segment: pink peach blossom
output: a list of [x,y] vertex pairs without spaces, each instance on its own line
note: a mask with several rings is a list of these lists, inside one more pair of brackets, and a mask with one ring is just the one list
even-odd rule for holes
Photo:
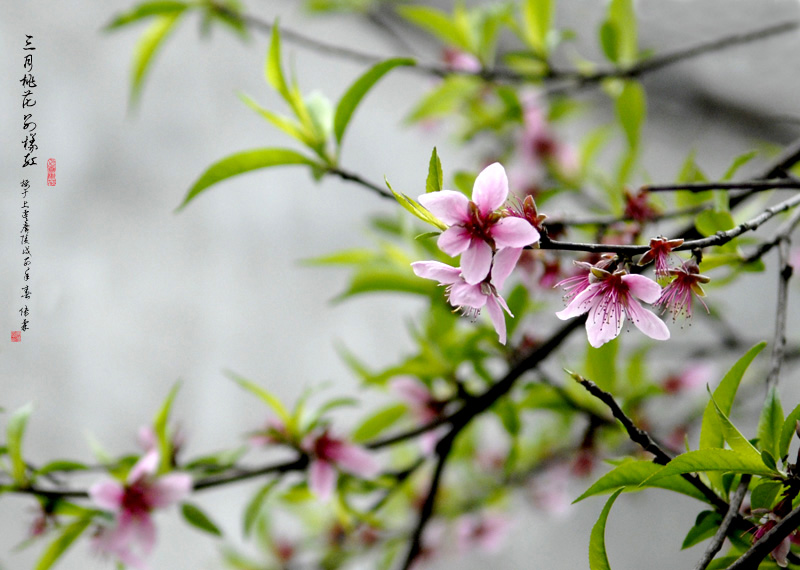
[[490,553],[499,551],[502,547],[510,526],[509,520],[505,517],[495,513],[466,514],[459,518],[457,526],[458,544],[461,551],[466,551],[476,547]]
[[514,216],[509,216],[501,209],[508,195],[508,182],[505,171],[499,163],[493,163],[482,171],[475,180],[471,201],[461,192],[446,190],[424,194],[419,197],[419,202],[450,227],[443,232],[438,240],[439,248],[452,257],[461,255],[461,269],[464,281],[472,286],[486,279],[492,265],[493,253],[506,248],[522,248],[539,240],[539,233],[527,220]]
[[160,460],[158,452],[154,449],[146,453],[132,468],[124,485],[116,480],[99,481],[89,489],[89,496],[98,507],[110,511],[116,515],[116,526],[101,527],[95,538],[94,545],[99,551],[113,555],[125,564],[141,570],[146,568],[146,559],[152,551],[156,538],[156,531],[151,514],[153,510],[166,507],[183,499],[192,489],[192,480],[188,474],[172,473],[159,477],[155,477]]
[[613,273],[593,267],[589,285],[584,290],[574,297],[567,307],[555,315],[564,320],[589,313],[586,324],[589,343],[596,348],[617,337],[621,331],[626,317],[647,336],[657,340],[666,340],[671,336],[664,322],[654,314],[642,307],[638,299],[650,303],[656,302],[661,293],[661,287],[653,281],[641,275],[629,274],[622,270],[618,270]]
[[328,500],[332,494],[336,484],[337,474],[337,469],[365,478],[373,478],[379,473],[380,469],[379,465],[372,455],[364,448],[334,437],[326,430],[320,433],[310,435],[304,440],[302,448],[310,455],[309,478],[309,487],[322,501]]
[[[411,413],[417,421],[424,425],[431,422],[441,416],[446,402],[436,399],[428,388],[421,382],[411,377],[401,377],[391,381],[389,388],[396,393],[408,403]],[[432,454],[439,437],[437,430],[429,430],[420,436],[420,444],[424,453],[428,455]]]
[[669,274],[674,276],[673,280],[665,286],[660,296],[654,304],[663,308],[662,312],[668,310],[672,312],[674,321],[679,314],[691,319],[692,314],[692,300],[695,295],[708,313],[708,308],[701,298],[706,296],[701,284],[710,282],[710,278],[699,273],[699,268],[694,258],[684,262],[680,268],[667,270]]

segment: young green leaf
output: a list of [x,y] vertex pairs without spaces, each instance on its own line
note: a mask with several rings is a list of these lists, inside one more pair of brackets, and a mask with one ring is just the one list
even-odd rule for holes
[[263,511],[264,504],[269,496],[270,493],[281,479],[273,479],[259,490],[252,498],[249,502],[244,512],[243,525],[243,532],[245,539],[249,536],[252,529]]
[[209,187],[225,179],[257,169],[279,166],[294,165],[305,165],[324,169],[325,167],[308,157],[293,150],[276,148],[263,148],[254,150],[245,151],[231,155],[211,165],[200,177],[189,190],[183,201],[177,210],[181,210],[192,200]]
[[800,421],[800,404],[797,405],[787,417],[783,424],[781,431],[779,453],[775,457],[782,458],[787,457],[792,439],[795,437],[797,426],[797,422]]
[[546,58],[548,54],[548,44],[547,39],[552,23],[554,8],[554,0],[524,0],[522,6],[524,26],[524,38],[533,50],[542,58]]
[[28,419],[33,411],[33,407],[32,403],[28,403],[14,412],[9,418],[7,426],[7,451],[11,464],[11,474],[14,480],[18,484],[24,484],[26,481],[26,468],[22,452],[22,442]]
[[420,204],[405,194],[400,194],[393,190],[387,179],[385,182],[397,201],[408,211],[420,219],[442,230],[447,229],[447,226],[439,220],[425,208]]
[[614,503],[624,489],[618,489],[607,501],[597,521],[591,531],[589,547],[589,556],[590,570],[611,570],[607,555],[605,544],[605,529],[609,513]]
[[620,488],[627,492],[633,492],[641,490],[646,487],[657,487],[678,492],[702,501],[707,501],[703,494],[687,481],[679,476],[670,477],[659,480],[652,481],[651,477],[663,467],[648,460],[627,460],[622,463],[601,477],[572,503],[576,503],[590,496],[607,493]]
[[92,517],[83,517],[64,527],[56,539],[51,542],[37,562],[34,570],[47,570],[53,566],[70,546],[86,529],[92,523]]
[[279,115],[261,106],[250,97],[244,94],[239,94],[240,99],[247,105],[278,128],[302,143],[307,146],[312,147],[316,144],[313,134],[308,132],[302,124],[293,119]]
[[400,15],[410,22],[429,32],[434,36],[438,38],[445,44],[454,46],[468,52],[472,50],[471,42],[465,37],[460,28],[449,15],[438,9],[425,6],[401,6],[396,9]]
[[356,428],[350,439],[355,443],[362,443],[376,437],[391,427],[407,413],[408,409],[405,404],[396,404],[383,408],[370,415]]
[[755,460],[755,458],[761,458],[761,454],[744,436],[733,424],[725,413],[719,407],[709,389],[709,395],[721,425],[725,441],[730,445],[731,449],[748,458],[748,460]]
[[704,472],[709,473],[746,473],[768,477],[782,476],[779,472],[769,469],[762,461],[760,456],[744,455],[736,451],[724,449],[709,448],[688,452],[678,456],[671,461],[658,472],[645,482],[645,484],[653,484],[661,479],[675,475]]
[[190,524],[198,529],[215,536],[222,537],[222,532],[214,522],[197,506],[191,503],[183,503],[181,506],[181,512],[185,520]]
[[[724,414],[729,415],[731,410],[734,399],[740,383],[745,372],[753,360],[767,344],[763,341],[753,347],[735,363],[724,377],[713,393],[714,402]],[[724,435],[721,423],[713,402],[709,401],[705,409],[701,426],[699,449],[714,448],[722,448],[724,444]]]
[[169,414],[180,384],[176,383],[172,388],[154,419],[153,428],[156,436],[160,459],[159,473],[163,473],[167,472],[171,469],[172,453],[173,455],[172,443],[168,431],[168,425],[167,425]]
[[286,407],[282,404],[278,398],[273,395],[267,390],[251,381],[232,372],[228,371],[226,375],[237,383],[246,390],[257,396],[273,410],[283,422],[284,424],[289,425],[291,422],[291,416]]
[[615,107],[616,113],[624,132],[630,149],[637,149],[641,131],[646,115],[646,96],[644,90],[639,82],[632,80],[624,81],[624,86],[615,99]]
[[431,155],[426,183],[426,192],[429,193],[442,190],[443,186],[443,172],[441,162],[437,153],[436,147],[434,147]]
[[145,2],[136,6],[132,9],[115,17],[104,29],[108,31],[122,27],[145,18],[161,15],[166,15],[179,13],[188,8],[187,2],[171,1],[154,1],[152,2]]
[[750,500],[752,510],[763,509],[767,511],[772,509],[777,498],[783,487],[782,483],[778,481],[768,480],[762,480],[757,486],[752,489]]
[[134,58],[132,70],[131,91],[131,102],[134,106],[138,101],[146,74],[157,51],[177,23],[183,11],[178,11],[157,16],[154,22],[148,27],[140,38],[134,50]]
[[764,403],[758,425],[758,430],[759,448],[770,453],[772,457],[778,459],[782,457],[781,438],[781,434],[784,421],[784,414],[776,388],[773,386],[770,390],[768,395]]
[[722,516],[715,511],[702,511],[697,517],[694,526],[688,532],[682,544],[681,549],[689,548],[710,537],[715,534],[722,521]]
[[611,0],[608,9],[607,18],[600,30],[602,47],[605,53],[613,63],[623,66],[629,66],[636,62],[638,55],[637,22],[633,4],[633,0]]
[[337,105],[334,120],[334,132],[337,144],[341,144],[346,129],[354,112],[363,98],[376,83],[387,73],[398,66],[415,66],[415,60],[408,58],[395,58],[378,63],[361,76],[350,86]]

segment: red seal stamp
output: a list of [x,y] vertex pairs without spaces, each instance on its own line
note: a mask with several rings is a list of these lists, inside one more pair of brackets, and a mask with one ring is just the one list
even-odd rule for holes
[[11,342],[21,342],[21,331],[11,331]]
[[56,160],[53,158],[49,158],[47,161],[47,186],[56,186]]

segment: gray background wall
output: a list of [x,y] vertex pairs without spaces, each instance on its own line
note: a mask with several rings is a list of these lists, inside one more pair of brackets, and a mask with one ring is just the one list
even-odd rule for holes
[[[287,140],[238,101],[234,92],[242,90],[273,109],[281,105],[261,77],[267,39],[257,34],[247,46],[218,30],[209,41],[198,41],[196,21],[184,23],[158,56],[137,114],[126,114],[129,62],[139,28],[108,35],[99,31],[114,13],[130,7],[128,1],[2,2],[0,21],[0,188],[0,405],[10,411],[32,400],[36,406],[25,443],[32,462],[64,457],[91,460],[85,433],[91,433],[113,451],[136,450],[134,434],[152,415],[175,381],[183,381],[174,415],[188,431],[188,456],[220,449],[264,420],[264,411],[221,374],[227,368],[264,383],[289,401],[307,385],[330,381],[343,394],[356,392],[356,385],[336,354],[333,340],[343,340],[376,366],[393,361],[409,344],[403,323],[422,307],[407,298],[377,296],[339,305],[328,302],[345,285],[345,273],[300,265],[297,260],[363,243],[365,215],[394,208],[358,188],[329,178],[316,186],[303,170],[283,169],[244,176],[214,189],[176,216],[173,211],[196,176],[213,161],[236,150],[287,144]],[[729,158],[763,139],[783,144],[797,135],[797,33],[686,63],[646,79],[650,108],[645,163],[654,180],[671,177],[692,145],[709,172],[722,173]],[[431,146],[437,145],[449,171],[471,163],[472,150],[457,149],[442,133],[397,128],[397,121],[431,83],[414,75],[398,73],[387,78],[361,107],[349,133],[343,163],[374,181],[386,176],[411,195],[420,189]],[[656,1],[641,1],[641,44],[664,50],[797,17],[797,2],[768,0]],[[671,568],[693,564],[699,553],[677,551],[685,529],[696,514],[696,504],[651,492],[619,501],[609,531],[609,551],[614,568]],[[522,507],[504,553],[441,561],[440,568],[577,568],[586,567],[586,543],[601,504],[587,501],[557,521]],[[39,158],[58,160],[58,186],[44,186],[45,166],[39,166],[30,199],[33,291],[31,329],[19,344],[7,341],[10,330],[17,330],[22,261],[19,250],[21,156],[20,62],[25,33],[34,35]],[[336,43],[388,55],[394,52],[380,32],[350,18],[307,19],[294,1],[272,1],[253,8],[265,18]],[[180,523],[174,515],[159,514],[159,544],[153,568],[218,568],[217,547]],[[288,46],[303,87],[338,96],[362,67]],[[0,502],[0,568],[31,568],[38,550],[13,554],[9,549],[22,540],[31,516],[29,500],[5,495]],[[252,484],[208,493],[199,499],[234,538],[239,530],[238,514]],[[562,2],[558,18],[587,37],[578,47],[585,53],[596,52],[591,26],[600,20],[601,2]],[[755,335],[771,331],[772,284],[752,279],[768,293],[740,310]],[[64,570],[105,567],[82,543],[60,565]],[[667,515],[650,516],[654,508],[666,509]]]

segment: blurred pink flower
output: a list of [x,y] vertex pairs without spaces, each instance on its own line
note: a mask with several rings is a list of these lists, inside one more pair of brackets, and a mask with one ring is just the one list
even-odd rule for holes
[[529,488],[529,496],[533,504],[544,512],[560,517],[566,514],[571,503],[568,491],[569,483],[572,473],[571,467],[565,463],[560,462],[548,468],[531,480]]
[[428,193],[419,196],[419,202],[450,227],[441,234],[438,240],[438,247],[453,258],[461,253],[461,269],[464,281],[472,286],[481,282],[488,276],[492,263],[493,252],[508,248],[522,248],[539,240],[539,233],[527,220],[514,216],[510,216],[499,210],[505,202],[508,194],[508,181],[503,167],[498,163],[493,163],[484,169],[475,179],[471,201],[461,192],[449,190]]
[[628,274],[621,270],[611,273],[593,266],[589,286],[574,297],[566,308],[555,315],[564,320],[589,313],[586,324],[589,343],[596,348],[617,337],[621,331],[626,317],[647,336],[657,340],[667,340],[670,336],[668,328],[656,315],[644,309],[638,299],[651,303],[657,300],[661,292],[661,287],[653,281],[641,275]]
[[291,439],[284,423],[276,418],[270,417],[267,421],[264,429],[258,432],[252,433],[249,438],[250,445],[255,446],[263,446],[277,444],[291,444]]
[[181,500],[191,492],[192,480],[188,474],[172,473],[159,477],[155,477],[160,459],[157,450],[150,450],[132,468],[124,485],[115,480],[100,481],[89,488],[89,496],[98,507],[113,512],[116,516],[116,525],[112,527],[102,527],[94,540],[94,545],[99,551],[113,555],[123,563],[139,569],[146,568],[145,558],[152,552],[156,538],[156,530],[151,515],[152,510],[166,507]]
[[482,66],[478,58],[473,55],[451,47],[446,47],[443,52],[442,58],[446,66],[451,70],[472,73],[477,73],[481,71]]
[[479,514],[468,514],[460,517],[457,524],[457,532],[459,549],[463,552],[470,550],[476,547],[490,553],[499,551],[502,547],[510,526],[510,521],[502,515],[494,513],[483,513]]
[[662,384],[664,391],[671,394],[692,390],[703,386],[711,381],[715,376],[716,369],[713,365],[707,362],[689,361],[684,367],[680,374],[672,374],[665,379]]
[[477,284],[468,284],[463,276],[463,270],[435,261],[424,261],[412,263],[413,272],[418,276],[439,281],[441,285],[446,285],[446,295],[451,305],[462,311],[462,313],[477,317],[484,305],[488,312],[501,344],[506,344],[506,325],[503,310],[513,317],[505,301],[497,290],[501,288],[506,279],[515,266],[522,249],[510,248],[499,252],[495,255],[491,278]]
[[[418,422],[422,425],[429,423],[441,416],[446,402],[436,399],[428,388],[421,382],[411,377],[400,377],[391,382],[389,388],[407,402],[411,413]],[[420,444],[424,453],[428,455],[432,454],[439,437],[438,430],[428,430],[420,436]]]
[[328,500],[332,494],[336,484],[337,474],[337,469],[365,478],[373,478],[379,473],[380,467],[378,463],[370,453],[364,448],[337,438],[331,437],[327,429],[321,433],[308,435],[305,440],[302,447],[310,455],[309,480],[309,487],[322,501]]

